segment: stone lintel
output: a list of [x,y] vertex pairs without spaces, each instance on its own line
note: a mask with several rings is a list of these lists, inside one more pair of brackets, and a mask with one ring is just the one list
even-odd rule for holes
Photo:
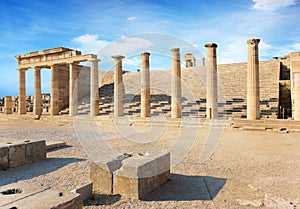
[[38,67],[45,68],[50,68],[50,66],[55,65],[60,65],[72,63],[76,62],[77,63],[84,62],[94,58],[98,56],[91,54],[87,54],[85,55],[80,55],[76,56],[64,57],[59,58],[50,60],[51,59],[47,60],[29,61],[31,60],[26,58],[20,61],[19,62],[19,66],[18,70],[26,70],[30,68]]
[[58,47],[56,48],[46,49],[42,51],[40,51],[30,52],[24,55],[15,55],[15,56],[18,60],[23,58],[27,58],[34,57],[42,55],[53,54],[63,52],[73,52],[74,55],[81,55],[81,52],[77,50],[75,50],[68,48],[62,47]]
[[215,43],[208,43],[204,45],[206,48],[216,48],[219,46]]
[[260,40],[261,39],[250,39],[246,41],[248,42],[247,43],[248,45],[253,44],[257,44],[255,45],[259,44]]
[[119,61],[125,58],[125,56],[119,55],[113,55],[115,56],[111,56],[114,60]]

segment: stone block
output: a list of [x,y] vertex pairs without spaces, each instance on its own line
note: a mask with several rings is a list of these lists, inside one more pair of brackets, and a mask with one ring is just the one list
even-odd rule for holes
[[46,160],[46,144],[44,140],[26,140],[25,143],[25,162],[27,163],[31,163],[44,160],[45,158]]
[[100,164],[96,162],[91,162],[90,165],[90,178],[93,183],[93,192],[95,193],[108,194],[112,194],[113,188],[112,184],[113,178],[113,174],[102,167],[101,164]]
[[9,156],[8,154],[9,162],[9,168],[12,168],[20,166],[24,164],[25,164],[25,143],[23,142],[15,142],[17,143],[13,143],[9,144]]
[[170,175],[170,153],[166,153],[157,157],[152,157],[138,156],[127,159],[123,161],[121,168],[114,172],[113,183],[113,194],[119,194],[126,197],[132,198],[139,199],[143,197],[150,192],[157,188],[161,185],[167,181]]
[[0,170],[5,170],[9,168],[8,158],[8,154],[9,150],[8,145],[4,144],[0,144]]
[[86,184],[82,186],[71,191],[71,192],[75,193],[80,194],[83,200],[83,201],[88,199],[88,198],[92,197],[92,195],[93,183],[90,183]]
[[90,167],[90,178],[93,183],[93,190],[95,193],[108,194],[113,194],[113,172],[120,168],[123,160],[129,157],[128,155],[120,155],[112,153],[110,155],[104,156],[99,157],[99,161],[95,162],[91,162]]
[[81,196],[78,194],[70,192],[61,192],[57,190],[52,189],[48,187],[26,182],[18,182],[6,186],[0,187],[0,208],[29,208],[50,209],[48,208],[55,209],[82,209],[83,203]]

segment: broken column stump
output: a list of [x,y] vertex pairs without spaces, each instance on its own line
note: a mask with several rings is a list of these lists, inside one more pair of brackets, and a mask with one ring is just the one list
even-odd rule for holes
[[170,175],[170,153],[166,153],[158,156],[128,156],[120,156],[113,160],[111,159],[106,162],[91,162],[90,176],[92,181],[94,185],[93,189],[94,193],[109,194],[109,195],[118,194],[129,198],[140,199],[152,191],[160,186],[167,181]]

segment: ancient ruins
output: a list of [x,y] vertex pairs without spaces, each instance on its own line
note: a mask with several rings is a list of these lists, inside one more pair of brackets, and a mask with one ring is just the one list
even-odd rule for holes
[[[259,61],[259,47],[260,39],[249,39],[246,43],[248,47],[248,61],[243,63],[217,64],[217,43],[208,43],[204,45],[207,53],[205,59],[197,60],[192,53],[185,53],[183,66],[179,47],[170,49],[171,64],[169,70],[151,71],[150,62],[151,56],[150,52],[141,52],[141,69],[137,72],[127,72],[123,67],[124,55],[112,55],[111,58],[114,62],[114,70],[105,72],[98,71],[98,64],[100,60],[95,54],[83,54],[79,51],[62,47],[35,52],[15,56],[18,61],[19,85],[19,96],[6,96],[0,100],[0,113],[7,118],[28,119],[28,117],[37,122],[45,118],[53,121],[63,115],[65,120],[74,122],[76,118],[90,119],[100,126],[110,120],[116,128],[121,120],[129,127],[142,124],[147,128],[152,124],[151,118],[165,118],[166,126],[185,127],[187,118],[193,122],[188,123],[189,128],[209,127],[214,125],[218,128],[228,127],[240,130],[275,130],[280,133],[286,133],[300,130],[300,52],[292,52],[286,56],[267,61]],[[98,194],[111,196],[118,195],[129,198],[140,200],[165,183],[170,178],[173,153],[171,149],[157,155],[156,148],[152,155],[147,152],[143,153],[110,153],[106,155],[98,154],[97,160],[89,159],[89,179],[91,183],[85,185],[72,193],[63,193],[45,186],[17,183],[0,187],[0,197],[4,195],[5,203],[1,202],[0,206],[19,207],[23,204],[29,204],[34,197],[39,198],[41,203],[35,204],[44,204],[43,196],[50,196],[54,208],[82,208],[82,201],[89,198],[93,194]],[[47,146],[45,140],[33,140],[29,139],[11,142],[0,142],[0,171],[18,167],[40,161],[46,160]],[[41,89],[41,70],[51,70],[51,93],[43,93]],[[34,95],[26,95],[26,71],[34,69]],[[88,130],[92,123],[87,120],[83,122],[88,128],[81,130],[77,129],[78,133],[86,131],[91,141],[99,135],[94,135],[93,130]],[[22,195],[12,201],[8,193],[19,193]],[[214,121],[226,121],[219,126]],[[156,126],[162,126],[162,122],[157,120]],[[79,63],[89,62],[89,66],[84,66]],[[139,138],[143,138],[143,132],[137,134]],[[209,193],[209,199],[214,199],[213,195]],[[224,179],[219,179],[223,187]],[[119,140],[113,137],[107,140]],[[205,182],[203,187],[209,190]],[[207,142],[200,144],[205,147]],[[121,146],[120,151],[126,146]],[[174,145],[174,141],[168,142]],[[29,198],[23,197],[29,194]],[[194,121],[199,119],[200,123]]]
[[[185,68],[181,69],[180,53],[179,49],[171,49],[172,63],[171,71],[172,75],[169,81],[164,80],[160,82],[170,82],[170,93],[164,94],[167,99],[161,98],[161,106],[165,102],[163,109],[155,108],[154,93],[153,87],[159,78],[157,71],[150,71],[149,61],[150,53],[145,52],[141,54],[142,65],[141,72],[124,74],[122,63],[123,55],[111,56],[115,61],[114,78],[109,77],[109,73],[102,73],[98,76],[98,60],[96,55],[89,54],[83,55],[78,51],[61,47],[37,52],[31,52],[25,55],[17,55],[19,76],[19,97],[8,96],[0,101],[1,111],[8,115],[14,112],[21,114],[32,111],[34,115],[40,116],[44,112],[49,111],[51,116],[66,113],[72,116],[77,115],[81,108],[87,108],[81,105],[89,103],[89,113],[93,116],[111,114],[116,118],[127,114],[144,117],[156,116],[159,110],[173,118],[178,118],[189,116],[212,119],[221,118],[246,118],[250,120],[256,120],[262,118],[284,119],[291,118],[299,121],[299,104],[297,72],[298,71],[299,53],[293,52],[286,56],[279,59],[275,58],[269,61],[259,61],[258,57],[259,45],[259,39],[251,39],[247,40],[248,48],[248,62],[217,65],[217,45],[213,43],[204,45],[207,49],[207,66],[202,59],[202,65],[198,66],[195,58],[190,52],[184,56]],[[135,101],[126,101],[126,97],[132,91],[123,78],[134,74],[138,75],[141,84],[139,92],[133,92]],[[51,94],[41,94],[41,72],[42,68],[51,69]],[[34,71],[34,96],[26,96],[26,87],[25,74],[31,67]],[[191,93],[195,98],[192,100],[182,97],[182,81],[188,83]],[[136,105],[137,110],[129,109],[124,106],[128,102]],[[89,60],[91,67],[78,65],[81,63]],[[218,83],[223,89],[223,94],[218,93]],[[188,74],[204,79],[198,81]],[[220,96],[227,97],[222,102]],[[109,89],[111,84],[113,84],[113,89]],[[134,103],[138,97],[138,103]]]

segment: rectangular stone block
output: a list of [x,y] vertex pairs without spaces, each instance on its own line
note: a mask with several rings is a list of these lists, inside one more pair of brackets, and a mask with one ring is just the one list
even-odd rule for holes
[[4,144],[1,144],[0,142],[0,170],[7,170],[9,168],[8,159],[8,154],[9,150],[8,145]]
[[9,153],[8,157],[9,161],[9,168],[12,168],[20,166],[24,164],[25,164],[25,143],[23,142],[18,142],[10,144],[9,145]]
[[118,170],[114,172],[113,183],[113,194],[119,194],[123,196],[131,198],[140,199],[167,181],[170,175],[170,153],[167,153],[160,156],[153,158],[155,157],[136,156],[126,159],[122,163],[122,167]]
[[27,163],[31,163],[39,161],[46,159],[46,144],[44,140],[26,140],[25,143],[25,162]]
[[91,162],[90,165],[90,179],[93,183],[93,192],[95,193],[108,194],[112,194],[113,188],[113,174],[107,170],[103,169],[103,166],[100,164],[96,162]]

